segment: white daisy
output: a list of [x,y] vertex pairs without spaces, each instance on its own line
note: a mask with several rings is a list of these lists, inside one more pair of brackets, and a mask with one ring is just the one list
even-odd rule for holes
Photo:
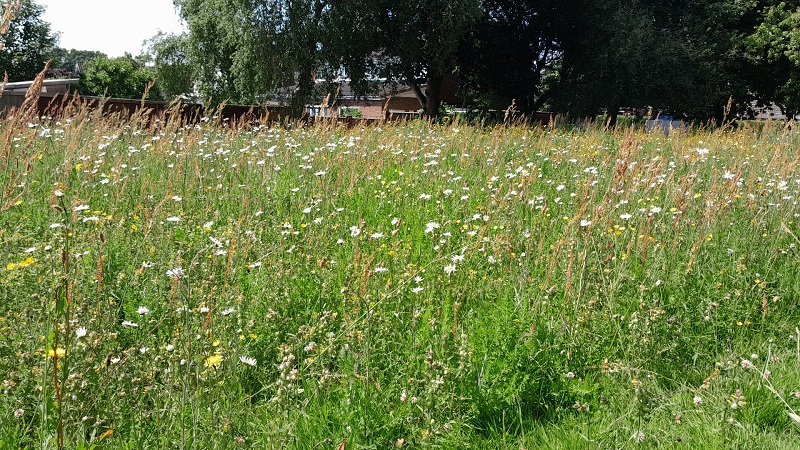
[[240,362],[250,366],[256,366],[257,362],[255,358],[243,356],[239,357]]

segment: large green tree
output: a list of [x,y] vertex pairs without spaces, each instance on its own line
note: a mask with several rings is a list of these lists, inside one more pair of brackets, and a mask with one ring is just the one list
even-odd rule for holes
[[[0,51],[0,78],[3,72],[7,73],[9,81],[20,81],[31,80],[44,68],[49,56],[57,43],[57,35],[52,32],[49,23],[41,19],[45,7],[36,4],[30,0],[21,0],[19,8],[14,15],[5,34],[0,37],[2,44]],[[2,0],[0,4],[0,11],[5,10],[8,1]]]
[[546,80],[553,78],[564,54],[564,43],[575,34],[578,23],[573,12],[579,10],[581,0],[484,0],[482,16],[462,46],[459,53],[459,65],[463,90],[482,105],[490,109],[504,109],[514,103],[517,110],[527,113],[539,110],[553,93],[545,89]]
[[553,86],[553,106],[576,116],[591,116],[601,109],[607,110],[609,125],[614,126],[619,107],[653,108],[655,112],[674,114],[693,119],[720,117],[729,98],[744,102],[748,94],[746,78],[743,74],[744,56],[740,46],[740,37],[748,14],[753,6],[753,2],[705,0],[692,0],[681,2],[666,0],[611,0],[604,2],[594,2],[586,0],[576,14],[579,24],[573,36],[565,36],[562,42],[563,52],[557,82]]
[[[355,16],[359,20],[364,20],[371,33],[366,35],[371,46],[365,49],[370,53],[360,55],[368,59],[378,58],[381,78],[397,80],[408,84],[414,92],[426,116],[433,117],[437,116],[441,100],[441,90],[444,77],[457,72],[458,50],[481,15],[481,0],[422,0],[399,2],[388,0],[377,0],[362,6],[365,12]],[[349,73],[355,73],[356,69],[348,67]],[[353,47],[364,52],[364,48]]]
[[166,99],[173,99],[179,96],[190,99],[194,97],[196,73],[196,67],[190,60],[188,54],[188,36],[184,34],[178,35],[160,32],[146,42],[146,50],[143,56],[153,72],[156,83],[162,96]]
[[190,27],[184,54],[196,71],[197,87],[207,101],[260,102],[268,98],[290,100],[297,110],[327,87],[325,81],[347,78],[358,93],[365,93],[379,83],[401,83],[411,87],[428,117],[438,114],[442,83],[448,75],[459,74],[464,92],[496,109],[514,102],[524,113],[546,108],[576,117],[590,117],[605,109],[612,127],[619,107],[651,108],[655,111],[694,119],[717,118],[737,112],[726,108],[731,97],[735,105],[748,105],[751,98],[772,99],[790,107],[798,104],[798,5],[770,0],[554,0],[299,0],[174,0]]
[[610,0],[606,2],[585,2],[582,8],[574,12],[581,23],[574,36],[561,38],[564,49],[561,62],[561,86],[555,98],[555,106],[577,116],[590,116],[603,107],[609,112],[610,125],[614,126],[617,112],[621,106],[645,106],[648,102],[647,93],[649,86],[663,76],[652,69],[662,55],[664,37],[653,23],[652,14],[645,5],[636,0]]
[[196,73],[198,88],[206,101],[221,101],[226,100],[236,102],[242,101],[246,96],[242,89],[237,89],[236,74],[233,61],[240,46],[238,45],[249,24],[247,18],[237,11],[234,0],[175,0],[175,4],[188,25],[189,33],[187,50],[189,59],[196,62]]
[[768,5],[762,11],[762,19],[756,29],[747,39],[748,48],[754,63],[757,67],[759,77],[755,79],[754,88],[759,95],[759,99],[764,103],[772,101],[777,103],[790,116],[800,113],[800,4],[781,2],[775,5]]
[[373,80],[395,81],[410,84],[427,115],[436,116],[441,99],[441,87],[444,77],[455,71],[457,49],[463,37],[480,15],[480,0],[422,0],[403,2],[375,0],[175,0],[189,27],[189,53],[199,67],[200,89],[204,96],[237,101],[256,101],[270,95],[280,95],[282,89],[290,95],[295,106],[299,108],[313,95],[318,79],[332,80],[344,71],[358,89],[365,91]]
[[749,106],[749,102],[755,92],[761,73],[748,59],[744,39],[757,24],[760,19],[757,12],[766,1],[750,0],[670,0],[653,3],[656,20],[669,30],[671,41],[677,48],[678,63],[672,73],[675,81],[667,107],[673,111],[680,112],[693,119],[713,119],[718,125],[727,117],[744,112]]
[[316,74],[324,66],[319,54],[326,34],[322,17],[327,7],[327,1],[316,0],[279,1],[275,0],[174,0],[190,30],[187,41],[188,55],[198,71],[198,88],[206,101],[258,102],[287,93],[298,109],[313,93]]

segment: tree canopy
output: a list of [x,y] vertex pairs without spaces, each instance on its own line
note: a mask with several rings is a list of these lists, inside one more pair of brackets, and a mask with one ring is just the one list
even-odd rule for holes
[[[8,28],[0,38],[2,48],[0,48],[0,78],[7,72],[9,82],[31,80],[43,69],[48,58],[58,41],[56,34],[51,31],[50,24],[41,18],[45,8],[36,4],[31,0],[20,0],[18,4],[19,8],[14,12],[12,20],[6,24]],[[3,0],[0,4],[0,11],[5,10],[10,2]]]
[[158,89],[151,85],[155,80],[155,75],[152,69],[145,66],[142,61],[136,59],[129,54],[122,57],[113,58],[97,57],[88,62],[84,70],[80,75],[78,90],[81,94],[86,95],[100,96],[118,98],[142,98],[147,91],[147,98],[155,100],[161,99]]
[[48,56],[52,60],[51,71],[53,75],[58,78],[69,78],[78,77],[85,67],[92,59],[100,57],[107,58],[103,52],[83,50],[67,49],[59,47],[55,47]]
[[196,67],[189,61],[187,39],[187,34],[178,35],[159,32],[158,34],[146,42],[146,50],[143,56],[146,64],[151,67],[155,82],[162,97],[169,100],[179,97],[192,99],[194,95],[194,85],[196,74]]
[[477,0],[461,0],[456,2],[448,0],[431,0],[400,2],[386,0],[375,3],[373,11],[364,15],[373,22],[368,24],[374,33],[369,42],[371,43],[360,56],[364,58],[377,54],[382,58],[383,77],[407,83],[413,90],[427,116],[436,116],[441,100],[441,89],[444,78],[449,74],[455,73],[457,68],[457,52],[468,33],[481,15],[481,2]]
[[800,4],[781,2],[776,5],[770,5],[762,10],[762,19],[753,33],[747,37],[747,44],[751,55],[761,72],[759,78],[760,84],[757,88],[761,100],[766,99],[776,101],[780,107],[791,114],[797,114],[800,110]]
[[441,81],[448,75],[459,76],[462,95],[473,105],[502,109],[513,103],[525,113],[545,108],[577,117],[592,116],[605,109],[612,124],[620,107],[639,108],[694,119],[721,118],[731,97],[742,110],[755,98],[797,109],[800,105],[800,15],[797,4],[762,0],[610,0],[603,2],[584,0],[415,0],[403,2],[383,0],[175,0],[189,27],[187,55],[197,68],[199,88],[205,97],[255,102],[268,98],[291,98],[298,108],[325,88],[326,83],[345,78],[357,92],[366,92],[377,83],[401,83],[412,88],[425,114],[433,117],[439,109]]
[[251,102],[267,95],[279,96],[282,90],[289,93],[298,106],[313,94],[319,79],[330,80],[344,71],[362,91],[366,91],[370,80],[379,79],[407,83],[413,88],[426,114],[436,115],[440,101],[440,88],[443,78],[456,69],[456,55],[461,39],[481,14],[480,0],[431,0],[412,2],[394,2],[386,0],[301,0],[289,2],[278,0],[178,0],[176,4],[189,25],[190,54],[201,68],[200,89],[206,96]]
[[[347,81],[355,95],[366,95],[386,85],[410,88],[426,117],[439,114],[444,79],[457,76],[465,105],[501,111],[512,105],[524,114],[546,109],[576,118],[592,117],[604,110],[612,127],[621,107],[694,119],[721,119],[728,113],[745,113],[753,101],[762,104],[775,103],[790,114],[800,110],[800,3],[769,0],[611,0],[601,2],[586,0],[278,0],[173,0],[189,29],[185,35],[158,34],[148,41],[145,55],[110,59],[100,53],[56,48],[57,36],[41,18],[43,8],[30,0],[18,0],[19,7],[1,40],[0,69],[8,72],[10,81],[33,79],[48,58],[53,59],[52,76],[81,76],[82,93],[139,98],[149,82],[155,82],[150,98],[200,98],[207,103],[231,102],[256,104],[272,101],[292,105],[299,114],[307,104],[338,92],[340,82]],[[0,0],[2,8],[11,3]]]

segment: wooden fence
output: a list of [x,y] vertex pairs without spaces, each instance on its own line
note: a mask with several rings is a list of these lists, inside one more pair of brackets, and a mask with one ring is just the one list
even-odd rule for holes
[[[79,111],[100,110],[103,115],[124,118],[136,115],[152,123],[156,120],[180,120],[180,123],[193,124],[210,120],[216,122],[240,124],[249,123],[267,123],[292,119],[288,107],[276,106],[265,107],[236,105],[225,105],[215,108],[207,108],[202,104],[95,97],[61,93],[41,93],[38,98],[37,107],[37,115],[55,117],[63,115],[71,115]],[[415,117],[416,113],[401,109],[395,110],[388,107],[381,118],[345,118],[326,118],[304,117],[299,120],[307,122],[334,121],[341,123],[348,127],[355,127],[382,121],[402,121]],[[26,94],[4,92],[0,97],[0,115],[22,107]],[[548,125],[555,119],[553,113],[533,113],[522,120],[531,124]],[[486,117],[493,118],[500,124],[509,119],[503,111],[494,111],[495,117],[491,113],[485,113]],[[401,98],[411,105],[418,101],[414,98]]]
[[[160,119],[172,120],[177,118],[185,123],[198,123],[204,120],[229,121],[237,123],[258,121],[262,122],[282,120],[288,116],[288,108],[282,107],[263,108],[255,106],[225,105],[215,108],[207,108],[200,104],[96,97],[57,93],[56,94],[42,93],[38,97],[37,108],[39,116],[56,116],[84,109],[100,109],[104,115],[116,115],[127,117],[137,114],[151,120]],[[0,111],[5,113],[21,106],[26,98],[24,93],[3,93],[0,97]]]

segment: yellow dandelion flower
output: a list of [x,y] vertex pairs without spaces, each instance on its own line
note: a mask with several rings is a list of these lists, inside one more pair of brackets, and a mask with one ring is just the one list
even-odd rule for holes
[[29,257],[19,263],[18,266],[20,268],[28,266],[34,263],[35,261],[33,257]]
[[219,354],[215,354],[210,356],[205,359],[205,365],[208,367],[213,367],[219,365],[224,359],[225,358],[221,355]]

